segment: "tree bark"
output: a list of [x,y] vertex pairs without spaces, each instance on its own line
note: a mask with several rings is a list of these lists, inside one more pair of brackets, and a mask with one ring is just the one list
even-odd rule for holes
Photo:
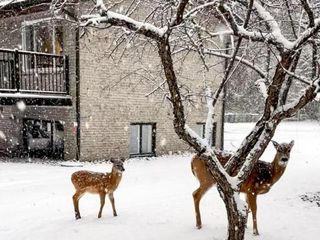
[[243,240],[245,235],[245,231],[247,222],[247,215],[245,216],[240,212],[232,197],[228,197],[224,202],[226,207],[229,225],[228,223],[228,235],[227,239],[230,240]]
[[[177,134],[180,138],[189,143],[196,151],[201,152],[204,150],[194,141],[191,136],[186,133],[185,129],[185,125],[184,110],[174,69],[173,68],[173,63],[171,55],[170,46],[168,39],[169,38],[165,38],[158,43],[159,53],[164,69],[165,74],[171,97],[171,101],[173,105],[174,123],[174,127]],[[221,172],[217,170],[217,167],[212,159],[215,156],[208,156],[207,162],[212,174],[220,186],[219,192],[224,201],[228,217],[228,240],[244,240],[245,229],[247,221],[247,211],[239,209],[239,205],[237,201],[234,196],[236,194],[232,187],[226,178]]]
[[[224,202],[227,214],[228,220],[228,233],[227,240],[242,240],[244,239],[247,221],[248,214],[247,207],[243,206],[244,207],[240,209],[239,200],[234,197],[239,195],[236,193],[231,189],[232,188],[227,186],[226,190],[221,187],[218,187],[219,193]],[[222,187],[225,188],[226,186]]]

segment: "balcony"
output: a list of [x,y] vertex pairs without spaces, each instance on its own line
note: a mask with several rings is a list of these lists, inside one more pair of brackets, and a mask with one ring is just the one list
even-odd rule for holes
[[15,50],[0,49],[0,105],[12,105],[19,101],[23,101],[28,105],[40,105],[63,106],[69,106],[72,104],[71,100],[69,82],[69,64],[68,57],[50,54]]

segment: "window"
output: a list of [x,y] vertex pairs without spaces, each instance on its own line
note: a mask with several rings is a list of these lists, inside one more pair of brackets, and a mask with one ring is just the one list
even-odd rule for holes
[[25,152],[29,156],[34,157],[47,158],[45,157],[59,158],[59,159],[63,158],[64,146],[64,128],[63,124],[57,121],[48,120],[32,119],[23,119],[23,140],[24,144]]
[[46,121],[34,120],[25,120],[25,125],[27,129],[29,136],[34,139],[46,138],[48,139],[51,133],[51,123]]
[[61,55],[63,51],[63,35],[62,26],[52,26],[49,22],[45,22],[41,24],[40,23],[32,24],[26,24],[23,28],[23,46],[24,50],[31,51]]
[[[28,51],[61,55],[63,54],[63,30],[62,26],[55,25],[51,22],[45,21],[30,24],[26,23],[23,27],[22,38],[22,46],[24,50]],[[34,57],[25,54],[23,57],[23,68],[28,69],[38,67],[45,67],[55,65],[62,65],[60,58],[55,58],[44,56],[46,55]]]
[[129,152],[130,156],[154,156],[155,154],[155,144],[156,128],[156,124],[154,123],[133,123],[131,124],[130,125],[130,133]]
[[[199,122],[197,123],[196,124],[195,132],[202,138],[206,137],[205,136],[205,123]],[[216,124],[215,122],[213,126],[212,137],[212,144],[210,145],[215,146],[216,132]]]

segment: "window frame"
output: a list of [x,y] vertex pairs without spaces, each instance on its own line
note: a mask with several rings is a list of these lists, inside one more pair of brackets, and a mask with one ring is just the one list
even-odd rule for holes
[[[32,35],[33,41],[32,39],[33,50],[31,51],[37,52],[37,48],[36,33],[37,35],[36,27],[44,26],[48,26],[52,28],[50,32],[51,36],[52,52],[43,52],[45,53],[57,55],[64,55],[56,52],[55,44],[56,40],[56,35],[57,29],[55,29],[61,25],[59,24],[58,24],[54,21],[52,21],[52,18],[43,18],[45,19],[40,19],[33,21],[24,21],[22,24],[22,49],[26,51],[30,51],[26,49],[27,47],[27,40],[26,27],[32,26]],[[62,37],[62,50],[64,47],[64,42]]]
[[[64,159],[65,139],[65,127],[63,122],[54,120],[34,118],[23,118],[22,124],[23,124],[22,136],[23,142],[24,154],[27,154],[29,156],[38,156],[37,154],[42,157],[47,157],[55,159],[56,158],[60,159],[60,158]],[[29,149],[28,139],[36,140],[44,139],[49,141],[48,148],[44,149]],[[47,130],[43,131],[48,133],[48,137],[44,137],[39,130],[41,137],[34,137],[28,138],[28,134],[32,134],[30,130],[32,131],[37,124],[43,127],[44,125]],[[60,147],[57,143],[57,132],[63,132],[63,138],[59,138],[62,140]]]
[[[139,141],[138,143],[139,153],[130,153],[130,143],[131,132],[129,131],[129,156],[130,158],[135,157],[147,157],[156,156],[156,150],[155,152],[156,146],[156,123],[152,122],[131,122],[129,128],[130,129],[131,126],[139,126]],[[150,126],[151,124],[151,152],[145,153],[142,152],[142,140],[143,138],[142,129],[144,125]]]

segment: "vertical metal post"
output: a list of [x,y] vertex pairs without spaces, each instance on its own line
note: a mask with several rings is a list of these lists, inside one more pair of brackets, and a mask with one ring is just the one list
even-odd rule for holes
[[69,74],[69,58],[68,56],[64,56],[64,74],[65,82],[65,86],[66,90],[65,88],[67,94],[70,94],[70,89]]
[[18,93],[20,90],[20,69],[19,56],[19,52],[16,48],[15,50],[14,53],[14,78],[13,85],[14,83],[13,89],[14,87],[17,91]]
[[143,138],[142,140],[143,131],[142,133],[143,129],[142,131],[143,125],[144,124],[140,124],[138,125],[139,127],[139,153],[141,156],[142,152],[142,142]]

